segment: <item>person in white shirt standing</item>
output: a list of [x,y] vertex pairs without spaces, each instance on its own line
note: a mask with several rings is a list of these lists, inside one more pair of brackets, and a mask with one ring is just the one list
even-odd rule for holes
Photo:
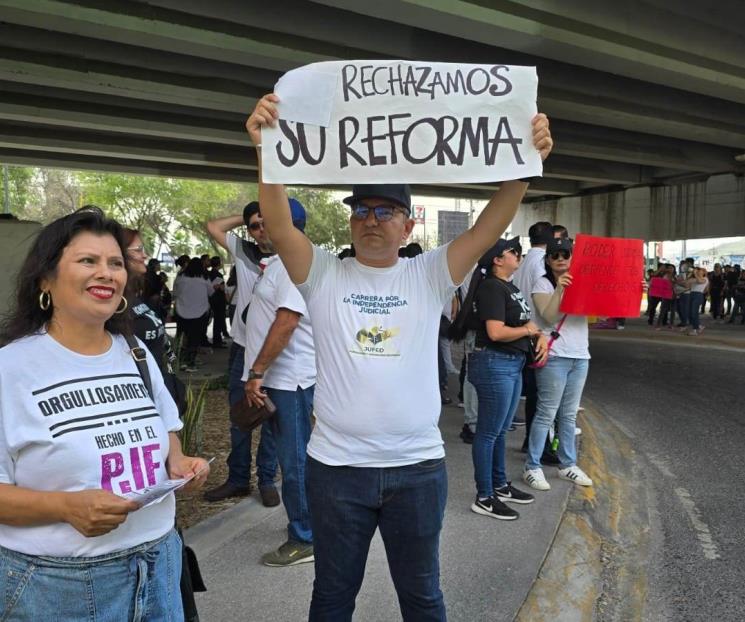
[[178,299],[179,316],[182,322],[185,336],[185,340],[181,370],[190,373],[196,372],[196,358],[203,334],[208,321],[210,304],[209,299],[214,292],[214,286],[205,277],[201,260],[195,257],[190,259],[189,263],[174,285],[174,296]]
[[[513,284],[522,292],[533,316],[536,314],[529,296],[536,282],[545,275],[545,250],[548,243],[554,236],[552,224],[543,220],[533,224],[528,231],[531,247],[522,260],[518,269],[513,276]],[[522,451],[527,452],[531,426],[537,409],[537,395],[535,370],[527,365],[523,367],[523,391],[526,397],[525,406],[525,418],[526,428]],[[557,464],[558,460],[548,447],[543,456],[548,463]]]
[[[269,259],[263,272],[257,279],[246,319],[246,343],[243,378],[247,400],[258,406],[262,406],[267,395],[278,410],[269,423],[272,427],[282,474],[282,498],[288,517],[288,540],[277,549],[263,556],[262,561],[269,566],[289,566],[313,561],[312,533],[305,482],[306,449],[311,433],[311,419],[316,372],[312,330],[305,302],[290,278],[282,262],[276,256]],[[302,232],[305,226],[305,212],[299,202],[293,201],[291,205],[294,225]]]
[[[315,399],[316,423],[308,446],[307,487],[314,542],[315,578],[309,620],[351,620],[363,578],[370,543],[376,529],[380,529],[403,620],[446,620],[445,604],[439,584],[439,541],[447,495],[447,479],[442,438],[438,426],[440,410],[437,364],[437,342],[442,308],[482,254],[491,247],[512,220],[529,184],[517,180],[502,182],[472,228],[447,245],[410,259],[399,260],[398,249],[414,229],[409,186],[388,184],[354,186],[352,196],[344,200],[351,207],[350,228],[356,256],[342,260],[313,244],[292,225],[284,186],[259,183],[259,195],[268,232],[290,276],[305,299],[313,326],[318,374]],[[262,126],[278,124],[277,95],[271,94],[261,99],[245,125],[254,143],[260,148]],[[545,114],[533,119],[533,142],[544,159],[553,147]]]
[[[211,220],[206,225],[209,235],[221,246],[229,252],[236,268],[237,292],[233,298],[236,308],[231,324],[231,334],[233,341],[229,352],[228,373],[228,399],[231,407],[244,398],[243,374],[246,328],[245,319],[254,285],[266,260],[274,254],[274,250],[266,234],[258,203],[254,201],[246,205],[242,214]],[[229,471],[227,480],[221,485],[206,492],[203,498],[213,503],[231,497],[248,495],[250,491],[251,443],[252,434],[241,431],[238,427],[230,425],[231,451],[227,460]],[[280,501],[274,482],[277,470],[277,461],[275,443],[269,426],[262,426],[260,442],[257,450],[256,463],[259,491],[264,505],[270,507],[278,505]],[[243,225],[247,227],[254,243],[237,236],[232,230]]]

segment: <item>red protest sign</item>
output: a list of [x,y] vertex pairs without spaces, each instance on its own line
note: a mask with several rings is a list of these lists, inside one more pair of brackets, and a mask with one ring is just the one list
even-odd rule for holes
[[565,313],[579,315],[595,315],[611,317],[638,317],[640,309],[642,292],[643,262],[643,241],[638,239],[610,238],[580,234],[576,237],[569,271],[573,278],[572,284],[566,289],[559,309]]

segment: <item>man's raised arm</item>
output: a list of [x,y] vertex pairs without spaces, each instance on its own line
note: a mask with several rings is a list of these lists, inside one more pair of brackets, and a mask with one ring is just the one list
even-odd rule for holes
[[244,224],[243,215],[233,215],[208,221],[205,226],[210,236],[218,244],[229,252],[231,249],[227,246],[226,233],[231,230]]
[[283,184],[266,184],[262,182],[261,160],[261,128],[267,126],[275,127],[278,117],[277,105],[278,97],[273,94],[267,94],[259,101],[246,123],[246,128],[250,137],[257,149],[259,192],[259,202],[261,213],[268,236],[278,253],[293,283],[298,284],[303,283],[307,280],[313,257],[313,249],[310,240],[293,225],[288,199]]
[[[527,183],[516,180],[503,182],[488,203],[473,226],[455,239],[448,248],[448,265],[453,283],[461,283],[479,259],[502,235],[513,219],[528,187]],[[541,158],[545,160],[553,146],[547,117],[543,114],[538,114],[532,119],[533,131],[533,145],[541,152]]]

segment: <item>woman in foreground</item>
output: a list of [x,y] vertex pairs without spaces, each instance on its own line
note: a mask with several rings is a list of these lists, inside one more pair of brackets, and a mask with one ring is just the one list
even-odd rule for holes
[[[154,359],[144,348],[130,349],[123,335],[129,331],[126,311],[127,255],[120,226],[90,206],[55,221],[41,230],[20,271],[14,309],[3,326],[0,354],[0,594],[0,619],[5,621],[58,619],[68,621],[183,620],[179,586],[182,544],[173,528],[175,507],[173,492],[146,508],[136,501],[137,493],[168,480],[196,474],[191,487],[203,484],[208,470],[203,459],[184,456],[176,432],[182,426]],[[152,399],[133,359],[145,355],[152,383]]]

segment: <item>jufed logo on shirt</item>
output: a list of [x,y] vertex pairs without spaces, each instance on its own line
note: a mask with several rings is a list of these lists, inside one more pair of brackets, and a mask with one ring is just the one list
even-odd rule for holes
[[376,325],[371,328],[362,328],[356,333],[355,340],[355,349],[349,351],[352,353],[376,356],[400,356],[400,353],[394,349],[393,344],[390,340],[399,333],[399,328],[386,329],[381,326]]

